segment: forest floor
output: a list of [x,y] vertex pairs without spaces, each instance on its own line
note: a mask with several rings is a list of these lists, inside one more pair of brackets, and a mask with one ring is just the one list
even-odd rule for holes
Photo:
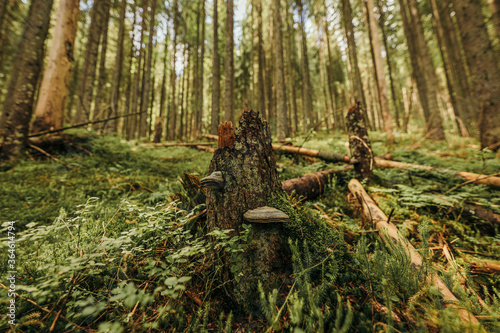
[[[486,331],[500,330],[500,270],[496,271],[500,262],[500,190],[471,183],[441,172],[415,169],[374,169],[375,178],[365,189],[402,233],[419,251],[427,264],[417,272],[409,265],[403,249],[387,249],[371,226],[361,222],[360,211],[348,194],[347,184],[355,174],[351,171],[337,175],[326,192],[315,200],[288,197],[295,214],[305,222],[325,226],[333,236],[339,234],[349,262],[348,273],[323,267],[331,255],[313,250],[314,237],[303,236],[311,243],[293,247],[294,261],[289,283],[273,295],[261,295],[259,310],[249,313],[224,305],[223,291],[225,283],[218,272],[223,264],[218,258],[220,251],[239,252],[246,235],[230,237],[223,231],[211,234],[209,241],[204,234],[204,205],[194,205],[179,180],[183,172],[205,177],[213,154],[186,147],[158,147],[128,142],[115,137],[101,137],[81,131],[72,131],[76,138],[48,153],[52,158],[30,149],[23,160],[13,168],[0,171],[0,210],[2,243],[0,253],[0,280],[6,281],[8,264],[7,230],[15,225],[16,290],[20,295],[16,304],[16,326],[10,329],[15,332],[66,331],[71,330],[109,332],[136,331],[246,332],[281,331],[289,332],[376,331],[456,331],[464,327],[451,307],[445,307],[439,293],[423,276],[431,270],[437,272],[459,299],[459,304],[477,317]],[[449,136],[446,142],[421,141],[417,136],[401,135],[395,145],[386,145],[384,135],[370,132],[374,156],[389,153],[397,161],[490,175],[500,173],[500,161],[493,152],[479,150],[474,140]],[[282,181],[309,173],[342,166],[312,158],[276,152],[278,172]],[[347,154],[347,136],[340,133],[321,133],[294,138],[293,144],[307,148]],[[1,311],[0,326],[8,329],[8,317]],[[2,292],[0,302],[6,307],[10,299]]]

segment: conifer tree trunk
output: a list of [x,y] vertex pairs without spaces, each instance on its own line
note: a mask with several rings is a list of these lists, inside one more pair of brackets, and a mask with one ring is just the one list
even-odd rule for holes
[[16,160],[21,153],[23,147],[26,143],[30,120],[33,113],[33,105],[36,86],[41,73],[44,53],[44,43],[48,33],[50,17],[53,1],[51,0],[32,0],[24,28],[24,30],[12,71],[15,74],[11,76],[7,94],[3,106],[4,110],[2,114],[2,118],[0,130],[0,136],[3,140],[0,150],[0,158],[7,159]]
[[[123,48],[125,32],[125,19],[127,7],[127,0],[121,0],[121,5],[119,23],[119,27],[116,53],[115,64],[113,71],[112,85],[110,97],[110,105],[111,111],[110,116],[113,117],[118,115],[118,104],[120,96],[120,84],[122,76],[123,54]],[[109,125],[113,131],[117,131],[118,120],[112,120]]]
[[78,22],[79,4],[79,0],[61,0],[59,4],[53,39],[49,51],[47,66],[42,81],[40,89],[39,96],[35,110],[35,118],[32,128],[32,132],[39,132],[63,127],[64,113],[68,91],[72,67],[74,60],[74,46]]
[[198,101],[196,105],[196,119],[194,135],[196,139],[201,133],[203,126],[203,99],[204,67],[205,39],[205,0],[202,0],[201,18],[202,22],[200,47],[201,49],[199,59],[199,64],[198,73],[196,74],[197,80]]
[[[335,88],[333,70],[332,59],[329,34],[327,14],[325,10],[324,25],[324,32],[326,44],[327,52],[326,57],[327,55],[328,61],[324,63],[326,63],[326,68],[328,84],[328,93],[330,101],[331,108],[331,112],[333,119],[333,129],[340,128],[341,121],[339,119],[338,114],[335,109],[336,109],[335,96]],[[326,3],[324,3],[324,4],[326,8]]]
[[185,81],[188,75],[189,71],[191,52],[187,49],[191,48],[185,44],[183,52],[183,58],[188,63],[185,63],[183,71],[182,76],[179,77],[179,84],[180,100],[179,104],[180,108],[179,129],[178,134],[178,139],[181,140],[185,134],[185,127],[190,123],[184,120],[188,117],[186,117],[185,112],[184,98],[185,88],[184,90],[185,85]]
[[287,121],[286,95],[286,90],[284,78],[283,53],[282,34],[281,11],[280,0],[274,0],[275,34],[274,32],[275,40],[275,64],[276,70],[275,75],[276,94],[277,106],[276,110],[277,128],[277,139],[283,141],[286,137],[288,119]]
[[220,63],[218,45],[218,0],[214,0],[213,23],[213,42],[212,65],[212,99],[211,122],[211,134],[217,134],[218,132],[219,119],[220,107]]
[[178,5],[177,0],[174,0],[173,21],[174,19],[174,34],[173,39],[172,64],[171,79],[172,93],[171,108],[169,118],[169,128],[167,132],[167,140],[174,140],[176,136],[176,99],[175,101],[176,95],[176,59],[177,43],[178,21]]
[[384,66],[382,59],[382,52],[378,30],[378,25],[374,17],[374,5],[373,0],[366,0],[365,4],[366,6],[367,25],[369,29],[370,41],[370,45],[372,49],[373,60],[373,64],[375,71],[376,83],[376,87],[378,91],[379,103],[384,123],[384,130],[387,136],[388,141],[393,141],[394,139],[392,120],[387,95]]
[[225,88],[224,103],[224,117],[225,121],[234,121],[234,55],[233,57],[234,47],[233,27],[234,15],[233,0],[227,0],[227,8],[225,40],[226,41],[225,48],[225,57],[224,61],[225,67],[225,83],[224,90]]
[[[350,0],[342,0],[342,6],[343,20],[345,32],[347,40],[349,55],[349,60],[353,74],[353,78],[352,79],[354,92],[353,90],[354,99],[361,101],[361,108],[365,109],[367,105],[366,103],[361,76],[359,69],[357,54],[356,45],[354,37],[354,30],[352,22],[352,11],[351,7]],[[366,112],[365,117],[366,119]]]
[[[143,88],[144,86],[141,102],[140,126],[139,135],[140,138],[146,137],[148,133],[148,125],[147,121],[148,117],[148,111],[150,91],[151,70],[152,62],[153,45],[153,41],[155,34],[155,22],[156,4],[156,0],[152,0],[151,7],[150,19],[149,32],[148,51],[146,61],[146,70],[144,74],[143,84]],[[143,0],[146,4],[143,9],[147,9],[147,1]]]
[[[106,58],[108,38],[108,30],[110,15],[110,8],[112,3],[108,2],[105,11],[105,19],[103,25],[101,40],[101,48],[99,58],[100,56],[99,72],[97,80],[97,85],[94,111],[94,115],[100,115],[104,110],[105,90],[106,72]],[[101,114],[101,118],[109,118],[111,113],[111,108],[104,117]],[[104,122],[103,127],[108,124]]]
[[[146,17],[146,0],[143,0],[142,14],[141,29],[140,41],[139,46],[139,53],[137,61],[137,70],[132,88],[133,88],[130,114],[135,114],[138,110],[140,88],[141,76],[143,66],[142,61],[144,50],[143,46],[144,36],[144,32],[146,29],[145,21]],[[136,139],[136,132],[138,120],[137,114],[132,116],[128,117],[129,126],[128,129],[128,140]]]
[[289,74],[287,84],[290,88],[291,109],[292,109],[290,114],[291,122],[291,133],[294,137],[298,131],[298,121],[299,123],[298,114],[296,96],[296,71],[294,66],[296,57],[295,38],[295,31],[293,25],[293,13],[287,12],[287,46],[287,65]]
[[304,128],[310,129],[314,127],[316,123],[313,114],[313,106],[312,102],[313,98],[312,93],[311,83],[309,71],[309,63],[307,51],[307,42],[304,23],[303,11],[303,7],[302,0],[298,0],[297,4],[299,12],[300,22],[301,35],[302,63],[301,67],[302,71],[303,96],[303,100]]
[[392,68],[391,55],[389,48],[385,27],[386,22],[385,21],[385,13],[382,7],[381,0],[378,0],[378,6],[380,18],[379,21],[379,26],[382,33],[382,40],[384,44],[384,48],[386,53],[386,57],[385,55],[387,65],[390,83],[391,89],[391,96],[395,111],[395,115],[396,127],[401,128],[400,124],[401,104],[400,99],[396,93]]
[[263,43],[262,12],[262,7],[261,0],[258,0],[257,7],[257,23],[258,27],[257,31],[258,37],[258,95],[258,110],[262,115],[266,116],[265,95],[265,81],[264,77],[265,61],[265,57]]
[[267,118],[268,124],[272,134],[275,132],[276,124],[275,104],[276,100],[274,94],[273,95],[274,89],[273,83],[274,77],[274,30],[273,5],[273,1],[269,1],[270,5],[269,25],[269,29],[267,41],[267,49],[265,53],[267,53],[268,58],[266,61],[267,66],[265,70],[266,85],[265,86],[266,91],[267,113]]
[[[497,37],[499,43],[500,41],[500,0],[488,0],[488,2],[490,6],[492,14],[492,20],[495,26],[496,37]],[[1,29],[1,25],[0,23],[0,27]]]
[[75,118],[75,123],[81,123],[89,121],[91,116],[91,108],[94,95],[94,83],[96,74],[97,64],[98,52],[106,15],[106,9],[110,4],[110,0],[95,0],[91,12],[91,22],[89,27],[81,78],[80,77],[79,93]]
[[499,85],[500,72],[495,54],[485,25],[480,2],[467,0],[453,0],[455,10],[457,14],[458,25],[467,61],[472,77],[472,87],[474,92],[476,112],[479,116],[480,122],[480,138],[482,149],[491,146],[500,142],[500,83]]
[[445,139],[441,116],[437,99],[438,81],[433,63],[425,40],[423,28],[416,0],[399,0],[401,9],[401,15],[403,19],[403,24],[408,43],[408,47],[413,69],[413,75],[416,81],[421,103],[427,123],[426,130],[429,133],[429,137],[434,140],[443,140]]

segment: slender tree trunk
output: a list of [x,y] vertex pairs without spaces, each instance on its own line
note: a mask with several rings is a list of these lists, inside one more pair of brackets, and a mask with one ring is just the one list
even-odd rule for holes
[[42,81],[39,96],[35,110],[35,119],[32,128],[32,132],[39,132],[62,127],[64,119],[64,112],[67,98],[72,66],[74,61],[74,45],[78,22],[79,4],[79,0],[61,0],[58,7],[56,23],[52,43],[50,48],[47,66]]
[[303,5],[301,0],[297,0],[297,4],[299,12],[302,45],[302,66],[303,94],[303,106],[304,122],[305,128],[312,129],[315,125],[315,120],[313,114],[313,107],[312,100],[313,100],[311,83],[309,71],[309,63],[307,51],[307,41],[306,37],[304,21],[303,12]]
[[[124,111],[125,115],[129,115],[131,108],[131,96],[133,95],[133,91],[135,91],[135,87],[132,86],[132,71],[133,65],[134,55],[136,51],[134,43],[135,37],[135,28],[137,20],[137,12],[135,3],[132,7],[131,11],[133,14],[133,23],[130,31],[131,35],[130,42],[131,46],[130,48],[128,68],[128,75],[127,80],[125,106]],[[127,134],[127,139],[130,135],[129,129],[132,120],[128,116],[124,118],[122,126],[122,135]]]
[[233,53],[234,49],[233,26],[234,15],[233,0],[227,0],[226,34],[225,36],[226,42],[225,51],[225,57],[224,62],[225,66],[225,86],[224,107],[225,121],[234,121],[234,60]]
[[202,11],[201,24],[202,25],[201,32],[201,38],[200,45],[201,49],[199,59],[199,64],[198,73],[196,74],[198,83],[197,85],[198,97],[198,101],[196,105],[197,108],[196,111],[195,137],[197,138],[201,133],[203,126],[203,99],[204,67],[205,39],[205,0],[202,0],[202,6],[201,13]]
[[265,61],[265,57],[263,43],[262,13],[262,9],[261,0],[258,0],[257,7],[257,15],[258,27],[257,31],[258,37],[258,111],[266,118],[265,93],[265,81],[264,77]]
[[293,25],[293,14],[287,11],[287,52],[287,66],[289,74],[287,84],[290,88],[291,110],[292,108],[291,117],[291,133],[294,137],[298,131],[298,114],[296,98],[296,73],[294,65],[295,65],[295,31]]
[[413,69],[413,75],[417,84],[421,105],[422,105],[427,124],[426,129],[431,139],[438,140],[444,140],[445,138],[437,99],[438,81],[433,63],[424,36],[423,28],[417,4],[415,0],[407,0],[406,5],[404,0],[399,0],[405,33],[407,38],[409,51]]
[[[110,105],[111,111],[110,116],[113,117],[118,115],[118,105],[120,94],[120,83],[122,74],[123,56],[123,48],[125,32],[125,20],[127,5],[127,0],[121,0],[120,18],[116,54],[114,72],[113,70],[112,86],[110,98]],[[117,129],[118,120],[114,120],[110,122],[110,126],[116,133]]]
[[387,92],[385,79],[384,66],[382,58],[382,51],[378,29],[378,25],[374,17],[374,5],[373,0],[366,0],[365,4],[368,24],[370,36],[370,46],[372,47],[373,61],[375,72],[380,107],[384,121],[384,130],[387,136],[388,141],[394,141],[393,127],[392,122],[392,117],[390,113],[389,102],[387,96]]
[[333,125],[332,129],[339,128],[340,124],[339,118],[336,111],[335,94],[335,88],[333,70],[332,57],[331,52],[329,32],[328,25],[328,20],[325,11],[324,24],[324,33],[326,42],[328,62],[327,60],[326,64],[326,68],[328,83],[328,92],[330,101],[331,109],[331,113],[333,117]]
[[182,140],[186,132],[185,127],[187,127],[190,121],[185,121],[185,118],[188,118],[186,114],[187,112],[186,108],[184,104],[185,85],[186,85],[185,81],[189,80],[189,74],[190,60],[192,52],[189,52],[187,44],[183,52],[183,59],[188,62],[185,63],[182,76],[181,76],[179,82],[180,86],[179,91],[180,89],[180,103],[179,103],[181,111],[180,116],[179,133],[178,140]]
[[388,71],[391,89],[391,96],[395,111],[395,115],[396,127],[401,128],[400,124],[401,104],[400,99],[396,93],[392,68],[391,54],[387,40],[387,37],[385,27],[386,22],[385,21],[385,13],[382,7],[380,0],[378,0],[378,6],[380,18],[379,21],[379,26],[382,33],[383,41],[386,54],[386,60]]
[[286,137],[287,119],[286,98],[286,94],[284,78],[283,53],[282,30],[280,0],[274,0],[274,14],[275,20],[274,24],[275,28],[274,34],[275,38],[274,42],[275,50],[275,75],[276,94],[277,106],[276,112],[277,126],[277,140],[284,140]]
[[[104,108],[105,93],[106,69],[106,58],[108,38],[108,30],[110,15],[110,8],[111,3],[109,1],[105,9],[105,20],[104,20],[101,38],[101,43],[99,71],[97,82],[96,96],[95,100],[94,115],[100,115]],[[105,113],[108,115],[101,118],[109,118],[111,113],[110,111]],[[103,126],[107,125],[105,122]]]
[[[146,18],[146,9],[143,4],[142,12],[141,31],[139,47],[139,54],[137,62],[137,70],[136,75],[134,79],[133,91],[132,96],[131,109],[130,113],[133,114],[137,113],[139,101],[140,86],[141,78],[141,73],[143,73],[143,67],[142,60],[144,52],[143,44],[144,38],[144,31],[146,30],[146,26],[145,22]],[[128,140],[136,139],[136,131],[137,127],[138,119],[137,115],[128,117],[129,125]],[[144,78],[142,80],[144,83]]]
[[467,61],[472,77],[472,84],[475,100],[476,112],[479,116],[480,122],[480,138],[482,149],[491,146],[500,142],[500,82],[499,84],[500,73],[497,60],[485,25],[480,2],[467,0],[453,0],[454,6],[457,16],[458,25]]
[[[490,6],[492,14],[492,20],[495,26],[496,37],[497,37],[499,44],[500,42],[500,0],[488,0],[488,2]],[[1,29],[1,25],[0,23],[0,27]]]
[[173,12],[174,30],[173,42],[172,61],[171,83],[172,87],[172,95],[171,108],[169,118],[169,123],[170,127],[167,133],[168,140],[174,140],[176,136],[176,102],[175,98],[176,94],[176,87],[175,89],[176,81],[176,61],[177,41],[178,19],[178,5],[177,0],[174,0],[174,8]]
[[[139,138],[147,137],[148,129],[148,111],[150,91],[151,69],[152,61],[153,45],[153,41],[155,34],[155,22],[156,4],[156,0],[152,0],[151,7],[150,19],[149,32],[148,51],[145,65],[146,69],[144,74],[143,85],[143,91],[141,101]],[[148,9],[147,8],[147,2],[148,1],[144,0],[145,4],[144,6],[144,10]]]
[[21,153],[23,147],[26,143],[30,120],[33,113],[33,105],[35,93],[35,88],[41,74],[44,52],[44,44],[48,31],[53,0],[33,0],[30,6],[23,33],[12,71],[15,74],[11,76],[5,102],[0,131],[0,136],[3,140],[0,150],[0,158],[15,160]]
[[220,65],[218,45],[218,0],[214,0],[213,23],[213,44],[212,67],[212,100],[211,123],[211,134],[217,134],[218,132],[219,119],[220,107]]
[[274,73],[274,21],[272,11],[273,13],[273,1],[270,1],[269,29],[267,41],[268,41],[267,50],[267,54],[268,58],[266,61],[267,66],[265,70],[266,86],[265,84],[267,103],[267,119],[271,131],[271,135],[275,133],[276,126],[275,101],[276,103],[275,97],[273,93],[274,87],[273,85]]
[[106,14],[106,9],[110,4],[110,0],[95,0],[91,12],[91,21],[89,29],[87,42],[84,59],[84,64],[82,70],[82,74],[79,88],[79,92],[75,123],[81,123],[89,121],[91,117],[91,110],[94,93],[94,84],[96,73],[98,53],[100,41],[104,25]]

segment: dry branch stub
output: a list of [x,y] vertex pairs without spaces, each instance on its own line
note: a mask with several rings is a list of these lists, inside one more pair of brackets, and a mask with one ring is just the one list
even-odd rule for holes
[[[373,223],[376,227],[381,237],[389,246],[390,249],[393,244],[400,244],[407,252],[410,256],[411,263],[417,269],[421,267],[422,263],[422,258],[412,245],[398,231],[397,227],[392,223],[388,222],[388,218],[366,192],[358,180],[352,179],[349,183],[348,187],[351,192],[357,199],[362,208],[362,214],[363,218]],[[437,274],[433,274],[430,278],[434,287],[442,293],[442,297],[447,306],[454,308],[458,313],[463,323],[476,326],[480,326],[478,320],[469,312],[465,309],[459,307],[455,304],[459,301],[443,281]]]
[[[213,184],[214,178],[219,178],[216,172],[220,172],[223,179],[223,187],[207,187],[207,221],[209,231],[215,228],[224,229],[234,229],[230,234],[234,235],[243,230],[244,214],[248,211],[268,205],[268,200],[274,195],[284,193],[278,177],[275,160],[271,144],[271,134],[267,123],[260,117],[258,113],[251,110],[244,110],[239,119],[239,127],[234,133],[232,123],[224,123],[219,128],[219,147],[215,152],[209,167],[210,179],[202,182],[206,184]],[[252,236],[245,247],[242,260],[237,264],[241,264],[242,279],[229,288],[229,296],[241,307],[251,309],[257,306],[257,283],[261,281],[266,292],[278,287],[283,283],[282,274],[292,268],[287,266],[288,260],[283,260],[290,257],[286,241],[281,235],[280,230],[281,223],[256,224],[252,223],[251,232]],[[229,280],[232,273],[227,269],[225,273],[225,279]]]
[[364,116],[358,101],[356,104],[347,111],[347,126],[349,138],[349,145],[351,152],[351,159],[356,161],[355,166],[355,171],[359,179],[370,179],[372,175],[373,158],[371,148],[370,140],[369,140],[367,127],[365,123]]

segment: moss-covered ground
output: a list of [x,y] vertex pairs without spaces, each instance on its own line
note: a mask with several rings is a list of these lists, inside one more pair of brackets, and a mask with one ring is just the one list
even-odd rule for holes
[[[457,306],[464,307],[477,317],[486,331],[500,331],[499,272],[480,269],[484,264],[500,264],[500,190],[468,183],[451,175],[418,170],[375,169],[375,180],[364,186],[371,196],[424,257],[425,265],[419,270],[414,270],[402,248],[387,249],[370,224],[361,221],[357,204],[348,193],[347,184],[354,174],[350,172],[338,175],[320,198],[311,202],[295,196],[273,197],[268,203],[286,212],[292,220],[280,230],[288,237],[291,256],[290,273],[282,287],[268,294],[255,295],[260,307],[251,313],[239,310],[228,302],[226,288],[244,278],[238,275],[237,262],[251,228],[232,238],[225,230],[215,230],[207,237],[204,222],[204,205],[193,206],[179,180],[184,171],[205,177],[212,154],[185,147],[155,147],[127,142],[116,137],[100,137],[92,133],[75,131],[79,138],[49,152],[57,161],[30,149],[16,166],[0,170],[0,215],[2,244],[0,250],[0,282],[8,288],[9,265],[14,264],[17,271],[16,326],[9,326],[6,311],[0,312],[0,328],[16,332],[74,331],[125,332],[271,332],[348,332],[448,331],[467,330],[454,310],[442,301],[439,291],[429,284],[428,273],[437,272],[459,299]],[[396,144],[387,145],[383,134],[370,133],[374,155],[389,153],[398,161],[487,174],[500,173],[500,161],[493,152],[478,150],[475,140],[450,137],[444,142],[421,141],[418,136],[400,135]],[[320,160],[277,152],[277,166],[282,180],[338,166]],[[346,136],[340,133],[322,133],[294,138],[294,143],[308,148],[347,154]],[[4,289],[0,297],[4,310],[11,300]],[[15,234],[15,249],[9,253],[8,240]],[[222,273],[226,265],[231,265],[232,277]],[[230,262],[222,261],[221,251],[230,254]]]

